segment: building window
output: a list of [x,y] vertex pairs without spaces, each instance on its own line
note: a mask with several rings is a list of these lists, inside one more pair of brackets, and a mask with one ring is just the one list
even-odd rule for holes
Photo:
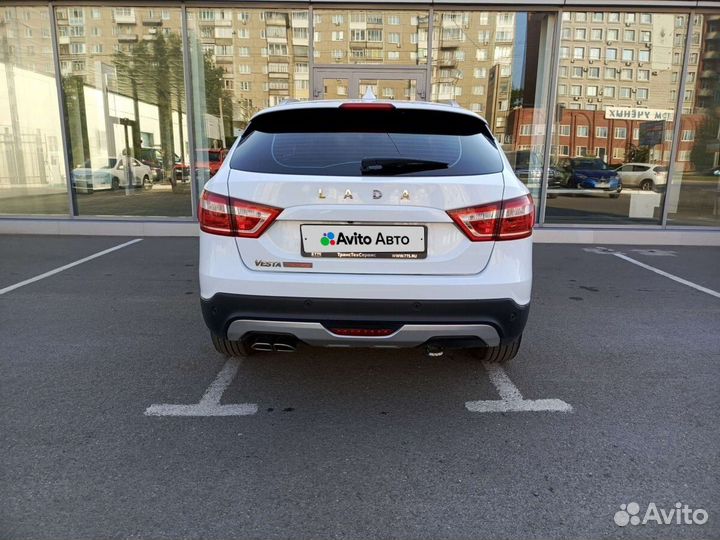
[[576,136],[579,137],[588,137],[589,135],[589,126],[585,125],[578,125],[576,128]]
[[599,126],[597,128],[596,126],[596,131],[595,136],[598,138],[607,138],[608,134],[608,127]]
[[569,125],[564,125],[560,124],[559,134],[562,136],[570,136],[571,130],[571,126]]
[[616,127],[614,130],[614,139],[626,139],[627,133],[627,128],[623,127]]
[[681,135],[681,140],[687,142],[696,140],[695,139],[695,131],[693,130],[682,130]]

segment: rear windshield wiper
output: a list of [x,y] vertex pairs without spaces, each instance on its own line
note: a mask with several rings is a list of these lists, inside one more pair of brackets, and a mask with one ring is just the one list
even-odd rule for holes
[[445,162],[428,160],[405,158],[366,158],[361,161],[361,175],[393,175],[421,171],[441,169],[447,169],[449,164]]

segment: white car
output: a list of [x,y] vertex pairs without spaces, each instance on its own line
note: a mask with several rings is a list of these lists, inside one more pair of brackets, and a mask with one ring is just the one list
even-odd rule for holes
[[637,187],[641,190],[646,191],[651,191],[666,187],[667,181],[667,167],[660,164],[638,163],[627,163],[616,169],[621,180],[623,187]]
[[438,355],[446,348],[471,348],[487,361],[504,362],[516,356],[528,314],[531,293],[534,205],[526,187],[517,179],[486,122],[476,114],[456,106],[417,102],[360,101],[297,102],[279,105],[256,114],[202,194],[199,211],[200,235],[199,274],[203,315],[216,349],[226,356],[243,356],[253,351],[293,351],[299,342],[314,346],[345,347],[425,347],[429,354]]
[[98,190],[114,190],[127,187],[126,163],[130,164],[132,180],[131,185],[137,187],[152,188],[152,171],[150,167],[133,158],[129,158],[124,157],[109,157],[88,159],[81,167],[73,168],[72,175],[73,184],[76,190],[91,193]]

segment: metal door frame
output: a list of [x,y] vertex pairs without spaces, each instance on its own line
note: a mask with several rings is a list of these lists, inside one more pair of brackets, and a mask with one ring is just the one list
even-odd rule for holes
[[348,99],[359,99],[359,84],[361,79],[396,80],[405,80],[412,79],[416,81],[416,100],[423,101],[427,99],[426,83],[427,79],[427,67],[416,66],[366,65],[345,64],[341,65],[317,65],[313,67],[313,84],[312,93],[313,99],[321,99],[323,95],[323,79],[348,79]]

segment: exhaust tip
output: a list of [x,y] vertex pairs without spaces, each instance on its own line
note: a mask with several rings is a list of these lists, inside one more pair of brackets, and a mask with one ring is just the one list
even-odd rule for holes
[[251,346],[252,350],[269,352],[273,350],[273,348],[272,344],[265,342],[254,342]]
[[295,352],[296,348],[295,346],[287,343],[275,343],[273,346],[273,350],[277,352]]

